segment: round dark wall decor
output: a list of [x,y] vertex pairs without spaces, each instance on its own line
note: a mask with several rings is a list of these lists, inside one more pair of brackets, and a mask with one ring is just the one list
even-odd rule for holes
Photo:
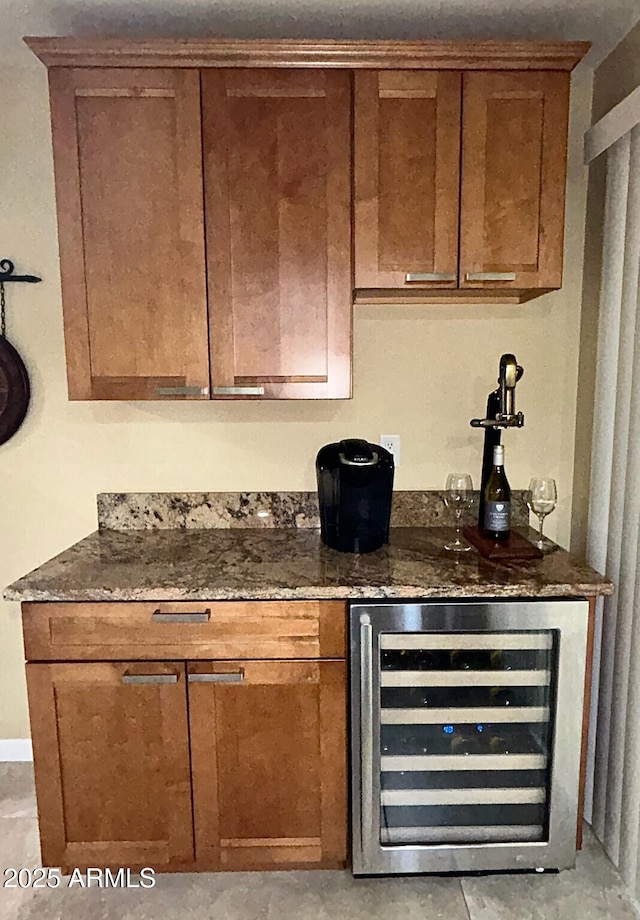
[[0,336],[0,444],[5,443],[14,435],[21,425],[27,413],[30,399],[30,389],[29,380],[26,368],[19,354],[6,338]]
[[26,368],[19,354],[6,338],[6,308],[5,283],[37,283],[41,281],[39,277],[32,275],[15,273],[13,261],[1,258],[0,263],[0,445],[9,440],[20,427],[27,413],[30,399],[30,385]]

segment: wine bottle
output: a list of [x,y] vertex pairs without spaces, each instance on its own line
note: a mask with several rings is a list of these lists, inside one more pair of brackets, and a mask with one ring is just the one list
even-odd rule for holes
[[451,669],[470,670],[487,670],[491,665],[490,655],[488,651],[481,650],[453,649],[449,655],[450,665]]
[[508,540],[510,533],[511,503],[511,490],[504,469],[504,445],[495,445],[493,455],[493,467],[485,488],[484,497],[484,522],[483,530],[486,537],[495,541]]
[[452,754],[464,755],[485,753],[484,748],[484,744],[482,736],[475,727],[471,725],[456,726],[450,736],[450,750]]

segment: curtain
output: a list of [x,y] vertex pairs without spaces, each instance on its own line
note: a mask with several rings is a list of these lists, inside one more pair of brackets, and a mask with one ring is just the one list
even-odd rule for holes
[[640,520],[640,125],[636,125],[613,141],[606,151],[607,169],[590,488],[587,553],[588,562],[613,580],[617,593],[598,602],[591,729],[593,784],[592,815],[593,828],[636,897],[640,897],[640,569],[639,542]]

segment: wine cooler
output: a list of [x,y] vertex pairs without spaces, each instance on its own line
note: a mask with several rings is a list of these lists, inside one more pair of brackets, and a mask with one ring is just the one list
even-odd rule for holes
[[350,605],[351,648],[353,869],[355,874],[376,874],[562,868],[573,866],[575,854],[588,606],[585,600],[458,600],[411,603],[355,602]]

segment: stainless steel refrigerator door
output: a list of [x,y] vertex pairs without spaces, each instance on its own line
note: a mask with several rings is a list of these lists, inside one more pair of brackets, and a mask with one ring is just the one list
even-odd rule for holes
[[[560,599],[556,600],[442,600],[400,604],[357,602],[350,606],[351,656],[353,865],[354,874],[381,874],[550,868],[562,869],[574,865],[588,612],[587,600]],[[382,656],[417,655],[436,656],[498,654],[505,658],[505,668],[490,670],[463,669],[410,671],[392,665],[383,673]],[[460,706],[461,695],[494,691],[511,687],[505,705],[491,710]],[[391,737],[410,727],[425,753],[382,750],[381,736]],[[498,746],[475,753],[473,732],[495,727],[501,724],[507,741],[494,734]],[[520,719],[527,725],[527,737],[533,737],[532,750],[509,748]],[[401,694],[418,692],[428,686],[429,705],[407,708]],[[543,773],[546,779],[505,783],[503,777],[540,777]],[[383,707],[381,695],[399,697]],[[468,781],[449,783],[448,777],[466,776]],[[408,821],[387,819],[397,814],[409,815]],[[486,822],[477,818],[479,812],[490,817]],[[424,785],[414,780],[431,777]],[[527,660],[536,666],[527,671]],[[467,826],[464,816],[473,815]]]

